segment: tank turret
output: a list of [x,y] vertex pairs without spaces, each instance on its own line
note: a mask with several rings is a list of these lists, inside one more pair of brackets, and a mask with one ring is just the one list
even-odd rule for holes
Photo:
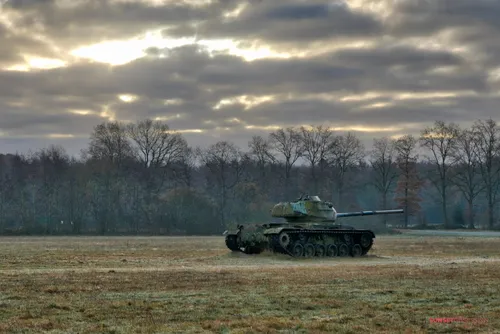
[[317,196],[311,196],[305,195],[294,201],[277,203],[271,210],[271,216],[275,218],[283,218],[285,222],[271,223],[249,226],[239,225],[236,231],[225,231],[227,248],[236,251],[240,251],[251,254],[259,253],[267,249],[277,253],[284,253],[295,257],[328,256],[359,256],[367,254],[372,247],[375,236],[374,231],[363,229],[356,229],[352,227],[335,223],[339,218],[348,217],[404,213],[404,209],[348,212],[337,213],[331,202],[323,201]]
[[284,218],[288,223],[307,222],[335,222],[337,218],[346,217],[402,213],[405,211],[402,209],[366,211],[337,213],[331,202],[323,201],[317,196],[305,196],[301,196],[301,197],[295,201],[291,202],[281,202],[275,205],[271,210],[271,216],[277,218]]
[[317,196],[302,196],[294,202],[281,202],[275,205],[271,210],[271,216],[277,218],[284,218],[287,222],[314,221],[335,221],[337,217],[337,213],[332,203],[323,201]]

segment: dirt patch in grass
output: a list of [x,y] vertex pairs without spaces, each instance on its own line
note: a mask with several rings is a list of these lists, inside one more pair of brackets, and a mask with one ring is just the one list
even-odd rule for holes
[[[373,252],[364,258],[324,259],[295,259],[266,253],[258,256],[231,253],[225,248],[223,239],[218,237],[196,238],[120,238],[0,238],[0,252],[7,255],[0,260],[0,332],[23,333],[49,332],[54,333],[155,333],[173,332],[216,333],[291,332],[297,333],[422,332],[475,332],[494,333],[500,326],[500,306],[499,295],[500,271],[498,250],[500,239],[412,237],[377,237]],[[431,322],[430,318],[456,318],[449,323]]]

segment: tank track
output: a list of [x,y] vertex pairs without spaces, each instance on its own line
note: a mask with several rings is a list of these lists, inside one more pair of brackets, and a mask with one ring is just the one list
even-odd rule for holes
[[234,252],[242,252],[246,254],[260,254],[264,249],[263,247],[255,246],[242,246],[239,239],[238,235],[227,235],[225,239],[225,243],[227,248]]
[[366,230],[357,230],[307,229],[283,229],[280,233],[267,235],[269,240],[269,247],[271,251],[296,257],[318,257],[353,256],[353,257],[366,255],[371,248],[373,244],[374,235],[372,231]]

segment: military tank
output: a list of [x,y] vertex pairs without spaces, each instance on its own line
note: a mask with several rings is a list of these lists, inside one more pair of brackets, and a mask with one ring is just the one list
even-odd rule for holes
[[237,252],[243,252],[247,254],[258,254],[266,250],[289,255],[293,257],[329,257],[362,256],[367,254],[372,247],[375,236],[373,231],[366,229],[357,229],[351,226],[338,224],[337,219],[347,217],[403,213],[404,209],[350,212],[338,213],[331,202],[323,201],[317,196],[304,195],[294,201],[277,203],[271,210],[271,216],[277,218],[284,218],[285,222],[272,222],[263,224],[247,225],[238,225],[236,230],[224,232],[226,246],[231,250]]

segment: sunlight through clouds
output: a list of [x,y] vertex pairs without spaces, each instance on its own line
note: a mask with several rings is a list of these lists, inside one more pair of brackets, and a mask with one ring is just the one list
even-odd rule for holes
[[196,144],[212,142],[214,137],[237,139],[245,146],[252,134],[264,134],[284,126],[327,123],[339,131],[355,131],[367,141],[377,134],[391,135],[419,132],[424,120],[436,117],[467,125],[475,115],[497,117],[500,98],[500,26],[491,13],[500,12],[500,2],[488,1],[445,0],[439,3],[425,0],[354,0],[284,1],[112,0],[108,1],[66,0],[16,0],[14,5],[0,9],[0,103],[2,122],[0,132],[44,136],[59,140],[67,134],[88,133],[98,122],[113,121],[131,122],[145,117],[166,122],[172,130],[181,131]]
[[29,67],[31,68],[40,69],[50,69],[55,68],[62,67],[67,65],[67,63],[63,61],[58,59],[38,58],[32,57],[34,58],[27,58],[27,62]]
[[51,138],[72,138],[75,136],[72,134],[50,134],[46,137]]
[[72,55],[83,58],[112,65],[123,65],[147,55],[146,50],[149,48],[170,49],[188,45],[197,44],[205,47],[210,53],[221,52],[241,57],[248,61],[250,61],[267,58],[280,58],[285,59],[293,56],[289,53],[283,53],[273,51],[268,47],[256,47],[242,48],[237,45],[240,44],[230,39],[212,40],[198,40],[194,37],[188,38],[170,39],[161,37],[161,33],[149,33],[146,37],[120,41],[110,41],[79,48],[71,52]]
[[169,116],[165,116],[155,117],[154,119],[155,121],[159,121],[166,122],[171,121],[173,120],[182,118],[182,115],[180,114],[174,114],[176,115]]
[[66,66],[67,64],[66,62],[58,59],[41,58],[33,57],[25,57],[25,64],[19,64],[10,66],[5,68],[5,70],[14,71],[27,72],[31,70],[41,70],[52,69]]
[[160,31],[147,33],[143,38],[134,38],[129,40],[117,41],[109,41],[87,46],[81,47],[70,52],[75,56],[113,65],[122,65],[130,62],[136,59],[146,56],[146,50],[151,47],[164,48],[173,48],[191,44],[196,40],[192,38],[170,39],[162,38]]
[[213,108],[215,110],[219,110],[225,106],[229,106],[235,104],[243,104],[246,110],[253,108],[253,107],[263,103],[272,101],[276,97],[272,95],[268,96],[253,96],[243,95],[237,97],[229,98],[220,100]]
[[118,98],[122,101],[126,103],[128,103],[136,101],[139,97],[137,95],[123,94],[121,95],[119,95]]
[[80,115],[89,115],[94,114],[96,113],[90,110],[82,110],[74,109],[70,109],[69,112],[73,114]]

